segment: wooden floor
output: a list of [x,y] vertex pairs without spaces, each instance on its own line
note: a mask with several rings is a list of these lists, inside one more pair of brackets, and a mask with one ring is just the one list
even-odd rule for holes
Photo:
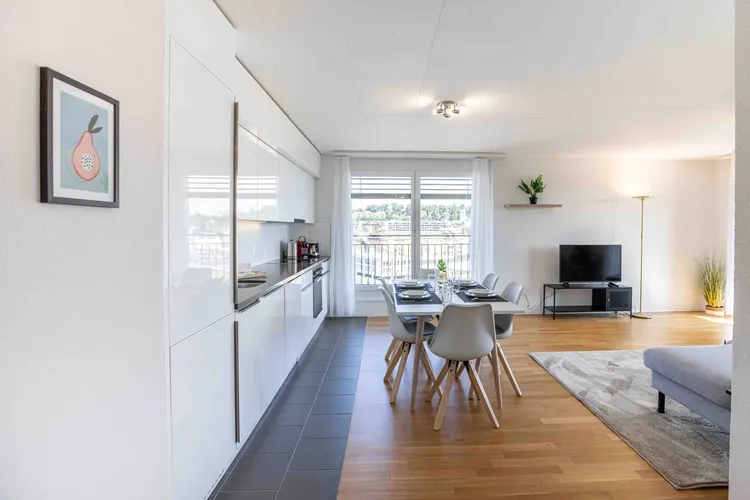
[[[617,317],[559,317],[556,321],[539,316],[517,317],[514,335],[502,343],[524,395],[516,398],[505,376],[503,380],[504,409],[498,411],[488,362],[482,368],[481,377],[496,410],[501,427],[495,431],[478,402],[467,400],[468,380],[464,374],[458,387],[454,387],[441,432],[431,430],[438,403],[437,396],[431,404],[418,397],[416,412],[409,412],[411,358],[395,405],[388,404],[389,387],[381,381],[386,367],[382,358],[390,341],[385,318],[369,319],[352,422],[338,498],[344,500],[397,499],[468,499],[579,500],[726,499],[728,489],[676,490],[528,356],[528,352],[547,351],[643,349],[651,346],[717,344],[731,337],[731,323],[712,320],[700,313],[656,314],[650,321]],[[435,367],[443,366],[433,359]]]

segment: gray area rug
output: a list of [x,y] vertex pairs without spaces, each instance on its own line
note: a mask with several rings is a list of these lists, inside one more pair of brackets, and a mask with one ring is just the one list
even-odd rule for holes
[[667,398],[666,414],[656,413],[657,391],[650,386],[651,371],[643,365],[643,353],[639,351],[591,351],[587,352],[539,352],[528,354],[618,435],[635,451],[677,489],[689,489],[728,486],[729,434],[702,417],[692,412],[680,404]]

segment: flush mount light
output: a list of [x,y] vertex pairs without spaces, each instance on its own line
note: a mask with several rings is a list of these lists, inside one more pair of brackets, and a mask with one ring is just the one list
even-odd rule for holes
[[451,119],[455,115],[460,113],[457,102],[453,101],[442,101],[438,102],[434,111],[434,115],[441,115],[447,119]]

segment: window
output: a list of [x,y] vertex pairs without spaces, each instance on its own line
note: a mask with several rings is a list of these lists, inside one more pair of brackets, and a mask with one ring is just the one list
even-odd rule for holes
[[[355,283],[359,285],[377,284],[377,278],[406,278],[420,275],[420,269],[434,269],[438,259],[444,258],[451,272],[467,276],[469,269],[469,253],[471,178],[467,176],[430,176],[409,171],[408,175],[353,175],[351,184],[353,237],[353,251],[355,270]],[[419,226],[418,232],[412,229]]]

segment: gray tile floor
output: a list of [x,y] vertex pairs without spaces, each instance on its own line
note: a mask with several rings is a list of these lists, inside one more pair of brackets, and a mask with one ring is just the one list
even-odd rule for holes
[[366,324],[366,318],[328,318],[306,351],[293,374],[282,389],[232,468],[226,474],[213,498],[217,500],[336,500],[343,463],[360,367]]

